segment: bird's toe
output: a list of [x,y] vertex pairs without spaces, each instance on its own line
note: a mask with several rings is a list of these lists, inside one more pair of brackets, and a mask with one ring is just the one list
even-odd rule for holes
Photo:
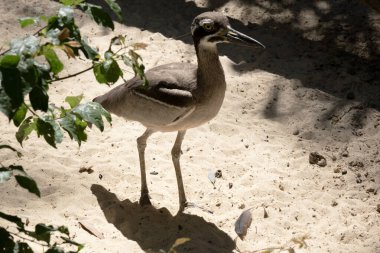
[[180,204],[180,205],[178,213],[183,213],[185,209],[190,208],[198,208],[205,212],[210,213],[211,213],[212,215],[213,211],[207,209],[192,202],[186,202],[188,201],[181,203]]

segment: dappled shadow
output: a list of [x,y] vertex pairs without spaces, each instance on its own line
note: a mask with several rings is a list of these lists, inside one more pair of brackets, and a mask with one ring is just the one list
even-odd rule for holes
[[216,253],[231,253],[235,247],[235,245],[231,238],[225,233],[217,228],[214,224],[206,222],[203,218],[193,215],[183,213],[172,216],[166,208],[157,209],[151,206],[141,207],[137,202],[133,203],[129,200],[120,201],[115,194],[108,191],[102,186],[98,185],[92,185],[91,189],[93,193],[97,198],[99,204],[108,222],[113,224],[122,234],[130,240],[136,241],[142,249],[148,252],[157,252],[162,249],[167,251],[171,247],[178,238],[189,238],[191,240],[180,246],[176,247],[177,252]]
[[[225,55],[238,64],[234,67],[236,71],[243,72],[261,69],[284,77],[288,79],[298,79],[304,87],[316,89],[326,92],[340,99],[346,104],[354,101],[360,103],[365,107],[380,109],[380,102],[378,98],[380,94],[380,44],[380,16],[359,0],[345,0],[331,1],[303,0],[299,1],[289,0],[276,1],[268,0],[235,0],[234,5],[241,9],[240,17],[230,18],[232,26],[239,30],[252,36],[267,46],[266,51],[259,48],[248,49],[229,45],[220,46],[220,55]],[[229,11],[228,4],[232,0],[209,0],[205,6],[197,6],[193,1],[175,0],[134,0],[124,1],[120,0],[126,25],[140,28],[154,33],[158,32],[167,37],[181,40],[186,43],[193,44],[189,32],[189,27],[193,18],[202,12],[217,9],[224,12],[228,15]],[[99,0],[93,0],[98,4],[104,4]],[[243,23],[239,19],[244,20],[249,23]],[[269,117],[275,118],[272,112]],[[270,97],[268,101],[274,100]]]

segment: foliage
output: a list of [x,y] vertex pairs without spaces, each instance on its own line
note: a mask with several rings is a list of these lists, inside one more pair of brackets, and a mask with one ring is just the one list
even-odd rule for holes
[[[56,106],[50,103],[48,93],[49,87],[53,82],[75,76],[92,69],[96,79],[99,83],[112,84],[124,77],[118,61],[122,61],[147,83],[141,58],[134,50],[145,47],[144,44],[127,46],[123,36],[117,36],[111,40],[109,48],[102,58],[96,49],[89,45],[88,40],[82,36],[79,29],[74,20],[74,8],[80,8],[92,18],[97,24],[114,30],[114,25],[110,16],[99,6],[87,3],[83,0],[59,0],[63,5],[58,11],[56,15],[50,16],[29,17],[19,18],[21,28],[45,22],[45,26],[33,35],[15,39],[10,44],[10,49],[0,54],[0,109],[17,128],[16,138],[21,145],[33,131],[39,137],[43,137],[47,143],[56,148],[63,138],[65,132],[80,145],[87,140],[86,128],[91,124],[104,131],[104,118],[111,124],[111,116],[100,104],[93,102],[81,103],[83,95],[65,97],[66,106]],[[0,212],[0,218],[11,223],[13,227],[0,227],[0,252],[27,253],[34,253],[29,244],[40,245],[46,253],[67,253],[79,252],[84,246],[72,240],[67,226],[55,226],[39,223],[32,229],[28,228],[28,220],[24,221],[17,216]],[[34,179],[27,174],[22,166],[16,165],[4,166],[0,161],[0,183],[7,182],[14,177],[19,186],[40,197],[40,191]],[[61,50],[71,59],[82,55],[92,62],[92,67],[64,77],[58,77],[65,67],[56,50]],[[114,12],[118,18],[122,20],[121,9],[115,0],[104,0]],[[8,149],[14,151],[20,157],[21,153],[9,145],[0,145],[0,149]],[[115,53],[112,46],[121,46]]]
[[[102,132],[104,128],[103,117],[109,122],[111,122],[110,114],[102,108],[102,106],[93,102],[78,104],[84,96],[68,97],[64,100],[69,103],[71,108],[57,107],[49,103],[48,89],[51,83],[77,75],[92,69],[96,79],[99,83],[112,84],[124,77],[118,61],[122,61],[125,65],[132,68],[136,75],[147,83],[141,58],[134,50],[145,47],[130,46],[126,45],[124,36],[117,36],[111,40],[109,47],[102,58],[95,48],[89,45],[86,38],[82,37],[79,29],[74,20],[74,7],[80,8],[92,18],[99,25],[114,29],[114,25],[110,16],[99,6],[87,3],[82,0],[61,0],[62,6],[58,11],[58,15],[20,18],[19,23],[23,27],[43,22],[47,25],[34,34],[21,39],[16,39],[11,42],[9,50],[0,55],[0,110],[19,128],[16,134],[17,139],[21,145],[33,131],[39,137],[43,137],[47,143],[56,148],[63,138],[63,133],[67,132],[71,139],[77,141],[79,145],[87,139],[86,129],[89,124],[95,124]],[[70,59],[83,55],[92,62],[92,66],[86,70],[64,77],[58,76],[64,68],[64,64],[57,54],[56,50],[62,50]],[[104,0],[116,14],[121,20],[121,11],[115,0]],[[116,52],[112,51],[114,46],[121,46]]]

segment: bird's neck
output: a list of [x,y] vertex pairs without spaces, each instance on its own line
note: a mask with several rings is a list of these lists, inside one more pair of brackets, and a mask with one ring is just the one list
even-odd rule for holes
[[212,92],[214,89],[225,90],[225,85],[226,87],[224,72],[221,63],[219,59],[218,51],[216,45],[212,44],[205,45],[199,44],[196,47],[196,51],[198,62],[198,67],[197,71],[198,79],[202,80],[200,83],[198,80],[198,84],[202,84],[204,86],[203,89],[207,89]]

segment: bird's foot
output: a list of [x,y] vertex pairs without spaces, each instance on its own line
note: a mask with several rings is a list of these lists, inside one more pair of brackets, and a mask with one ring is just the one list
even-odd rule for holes
[[148,193],[144,193],[146,194],[142,194],[139,201],[139,204],[142,206],[152,205],[150,201],[150,197]]
[[183,203],[180,203],[180,207],[178,213],[180,213],[184,212],[185,209],[190,208],[198,208],[205,212],[212,214],[213,214],[213,211],[207,209],[196,204],[192,202],[187,202],[187,201]]

